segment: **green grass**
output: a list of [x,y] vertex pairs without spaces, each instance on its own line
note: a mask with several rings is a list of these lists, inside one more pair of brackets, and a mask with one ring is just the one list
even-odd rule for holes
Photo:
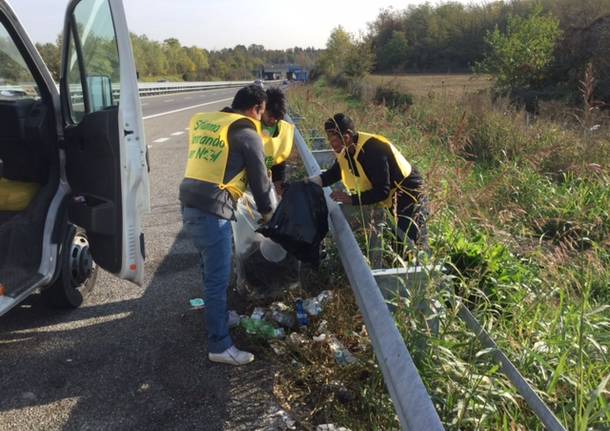
[[[568,429],[610,429],[608,380],[610,375],[610,293],[610,203],[608,123],[603,123],[598,134],[585,133],[573,124],[540,119],[528,126],[523,115],[501,101],[493,103],[485,95],[458,97],[448,94],[418,96],[409,110],[394,110],[363,101],[319,82],[289,91],[290,107],[304,117],[301,129],[319,135],[325,119],[336,112],[347,112],[360,130],[382,133],[400,147],[404,155],[424,172],[432,209],[430,227],[434,262],[441,262],[454,269],[455,287],[449,291],[429,286],[426,297],[443,305],[448,296],[465,302]],[[440,307],[441,329],[438,335],[431,334],[420,311],[411,302],[403,302],[394,316],[447,429],[537,430],[543,427],[491,358],[450,308]],[[313,413],[304,424],[324,420],[359,429],[391,429],[399,426],[369,346],[353,348],[362,361],[361,366],[342,368],[324,358],[325,379],[351,388],[353,399],[347,403],[334,396],[303,400]],[[348,290],[342,290],[341,301],[326,318],[348,346],[361,345],[358,312]],[[303,376],[320,369],[320,360],[310,360],[304,367]],[[283,376],[284,383],[293,382],[289,373]],[[294,354],[301,358],[302,349],[296,349]]]

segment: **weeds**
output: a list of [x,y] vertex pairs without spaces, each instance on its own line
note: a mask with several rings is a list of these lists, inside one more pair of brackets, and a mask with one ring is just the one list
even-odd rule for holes
[[[431,333],[415,302],[399,300],[395,318],[447,430],[537,430],[543,427],[491,358],[456,316],[456,310],[445,306],[449,297],[467,305],[569,430],[608,429],[610,425],[609,359],[610,337],[610,217],[610,171],[610,126],[596,110],[586,122],[601,125],[584,137],[581,124],[558,112],[528,125],[521,113],[500,100],[493,105],[487,95],[468,95],[459,99],[436,93],[417,97],[407,112],[370,104],[320,83],[290,91],[290,107],[304,117],[300,128],[319,135],[324,120],[336,112],[349,112],[359,129],[383,134],[399,146],[408,160],[425,172],[432,213],[429,225],[434,254],[430,259],[452,268],[455,290],[440,289],[433,282],[425,293],[428,300],[441,305],[437,310],[441,324],[438,334]],[[360,359],[359,366],[339,367],[316,345],[289,353],[301,366],[278,377],[279,386],[297,388],[291,392],[303,410],[310,412],[303,424],[332,422],[358,429],[395,429],[399,425],[349,290],[342,289],[325,315],[329,326]]]

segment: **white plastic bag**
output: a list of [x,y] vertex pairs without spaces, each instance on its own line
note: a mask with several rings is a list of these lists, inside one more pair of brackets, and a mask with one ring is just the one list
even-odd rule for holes
[[[246,274],[245,267],[246,261],[259,252],[269,263],[278,263],[286,258],[287,252],[278,244],[256,232],[259,227],[259,222],[263,216],[257,211],[252,194],[248,190],[238,201],[235,213],[236,220],[232,224],[235,249],[235,255],[238,286],[243,286],[246,281]],[[277,205],[277,197],[273,188],[270,194],[272,208],[275,209]]]

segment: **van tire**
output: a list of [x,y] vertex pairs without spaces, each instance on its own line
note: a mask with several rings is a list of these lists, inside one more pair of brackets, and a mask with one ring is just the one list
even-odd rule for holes
[[61,255],[61,272],[57,280],[49,287],[42,291],[43,298],[48,305],[55,308],[76,308],[80,306],[85,298],[92,290],[96,281],[98,269],[91,257],[88,240],[85,232],[72,225],[68,230],[68,234],[64,243],[64,251]]

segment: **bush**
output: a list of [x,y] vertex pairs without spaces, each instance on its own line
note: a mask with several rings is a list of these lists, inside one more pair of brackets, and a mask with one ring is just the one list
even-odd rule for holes
[[374,100],[376,104],[384,104],[384,105],[394,109],[406,109],[410,107],[413,103],[413,98],[411,95],[388,86],[380,86],[376,88]]

